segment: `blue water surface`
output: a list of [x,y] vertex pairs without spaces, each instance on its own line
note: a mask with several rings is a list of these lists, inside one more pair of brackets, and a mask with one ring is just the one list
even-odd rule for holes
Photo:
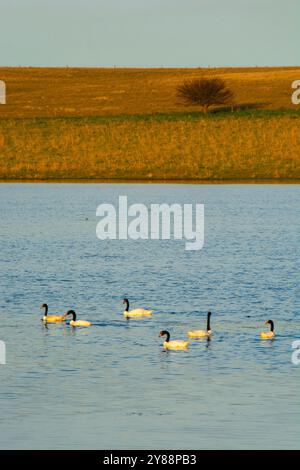
[[[5,341],[7,350],[6,365],[0,365],[0,447],[10,449],[141,449],[250,449],[299,448],[300,426],[300,367],[291,362],[292,342],[300,338],[300,274],[299,253],[300,231],[300,185],[216,185],[70,184],[0,184],[1,221],[0,226],[0,340]],[[96,207],[103,202],[117,204],[119,195],[128,195],[128,203],[201,203],[205,204],[205,244],[201,251],[185,251],[184,241],[164,240],[110,240],[100,241],[96,236]],[[192,341],[188,352],[164,352],[158,334],[161,329],[169,330],[173,339],[185,339],[188,330],[204,328],[208,309],[212,311],[212,340]],[[73,307],[80,318],[92,321],[93,327],[86,329],[73,329],[67,325],[44,325],[40,320],[42,313],[39,307],[42,302],[49,303],[49,313],[60,314]],[[152,308],[155,312],[154,318],[126,321],[123,317],[122,300],[125,295],[131,300],[131,307]],[[258,337],[268,317],[275,321],[276,340],[263,342]]]

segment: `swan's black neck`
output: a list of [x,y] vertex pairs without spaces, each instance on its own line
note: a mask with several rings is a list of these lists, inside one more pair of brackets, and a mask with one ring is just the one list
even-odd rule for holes
[[74,321],[76,321],[76,314],[74,310],[71,310],[67,312],[67,315],[72,315],[73,318],[71,319]]
[[164,333],[166,337],[166,342],[169,342],[170,338],[170,333],[167,331],[164,332]]
[[44,311],[44,316],[47,316],[48,312],[48,305],[46,304],[44,305],[45,313]]
[[211,312],[208,312],[207,317],[207,331],[210,331],[211,329],[210,322]]
[[270,327],[271,327],[270,331],[273,332],[274,330],[274,322],[271,320],[269,320]]
[[126,310],[128,313],[129,309],[129,303],[128,299],[124,299],[124,303],[126,304],[125,312]]

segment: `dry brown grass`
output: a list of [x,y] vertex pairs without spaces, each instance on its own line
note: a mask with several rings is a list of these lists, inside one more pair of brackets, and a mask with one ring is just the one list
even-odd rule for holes
[[[291,103],[291,81],[300,78],[300,68],[210,69],[66,69],[0,68],[0,78],[7,83],[7,105],[0,107],[0,179],[109,179],[113,178],[158,180],[169,179],[300,179],[300,114],[287,111],[274,112],[281,109],[295,108]],[[205,117],[196,113],[194,107],[187,108],[177,104],[176,88],[184,79],[191,79],[206,75],[222,77],[234,91],[237,105],[253,111],[229,113],[217,113]],[[170,113],[167,115],[155,115],[155,113]]]
[[113,178],[128,179],[205,179],[300,179],[300,135],[299,131],[300,117],[287,116],[266,118],[263,116],[255,118],[246,116],[238,117],[233,116],[207,118],[198,120],[159,121],[153,120],[136,120],[99,122],[87,119],[70,120],[20,120],[6,121],[0,132],[0,179],[109,179]]
[[266,109],[292,108],[291,99],[291,82],[300,78],[300,67],[289,68],[238,68],[216,69],[117,69],[44,68],[0,68],[0,79],[5,80],[7,84],[7,106],[0,106],[0,117],[34,117],[81,116],[107,116],[125,114],[129,115],[162,112],[168,113],[193,110],[193,107],[187,108],[179,104],[176,95],[176,87],[185,80],[193,79],[205,76],[212,76],[222,78],[235,93],[236,103],[260,107]]

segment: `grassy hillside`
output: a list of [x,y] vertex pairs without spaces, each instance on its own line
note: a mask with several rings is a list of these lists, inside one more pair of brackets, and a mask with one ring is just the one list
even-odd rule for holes
[[263,68],[189,69],[114,69],[34,68],[0,68],[0,79],[6,81],[8,96],[7,105],[0,107],[0,117],[41,117],[74,116],[107,116],[125,114],[166,113],[195,110],[180,105],[176,96],[176,86],[184,80],[204,76],[215,76],[222,77],[233,90],[236,96],[236,103],[240,105],[268,109],[291,108],[291,84],[293,80],[300,79],[300,67],[296,68]]
[[[62,69],[0,68],[0,79],[7,82],[7,105],[0,105],[0,179],[108,179],[112,178],[160,180],[167,179],[300,179],[300,110],[291,104],[291,82],[300,78],[300,68],[209,69]],[[180,106],[176,97],[176,86],[185,79],[198,77],[210,75],[223,77],[235,93],[235,110],[217,109],[206,117],[197,108]]]

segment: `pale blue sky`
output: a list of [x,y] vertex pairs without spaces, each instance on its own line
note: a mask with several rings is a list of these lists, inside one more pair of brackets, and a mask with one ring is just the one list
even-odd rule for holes
[[300,51],[300,0],[0,0],[0,65],[65,66],[173,66],[218,66],[299,65]]

